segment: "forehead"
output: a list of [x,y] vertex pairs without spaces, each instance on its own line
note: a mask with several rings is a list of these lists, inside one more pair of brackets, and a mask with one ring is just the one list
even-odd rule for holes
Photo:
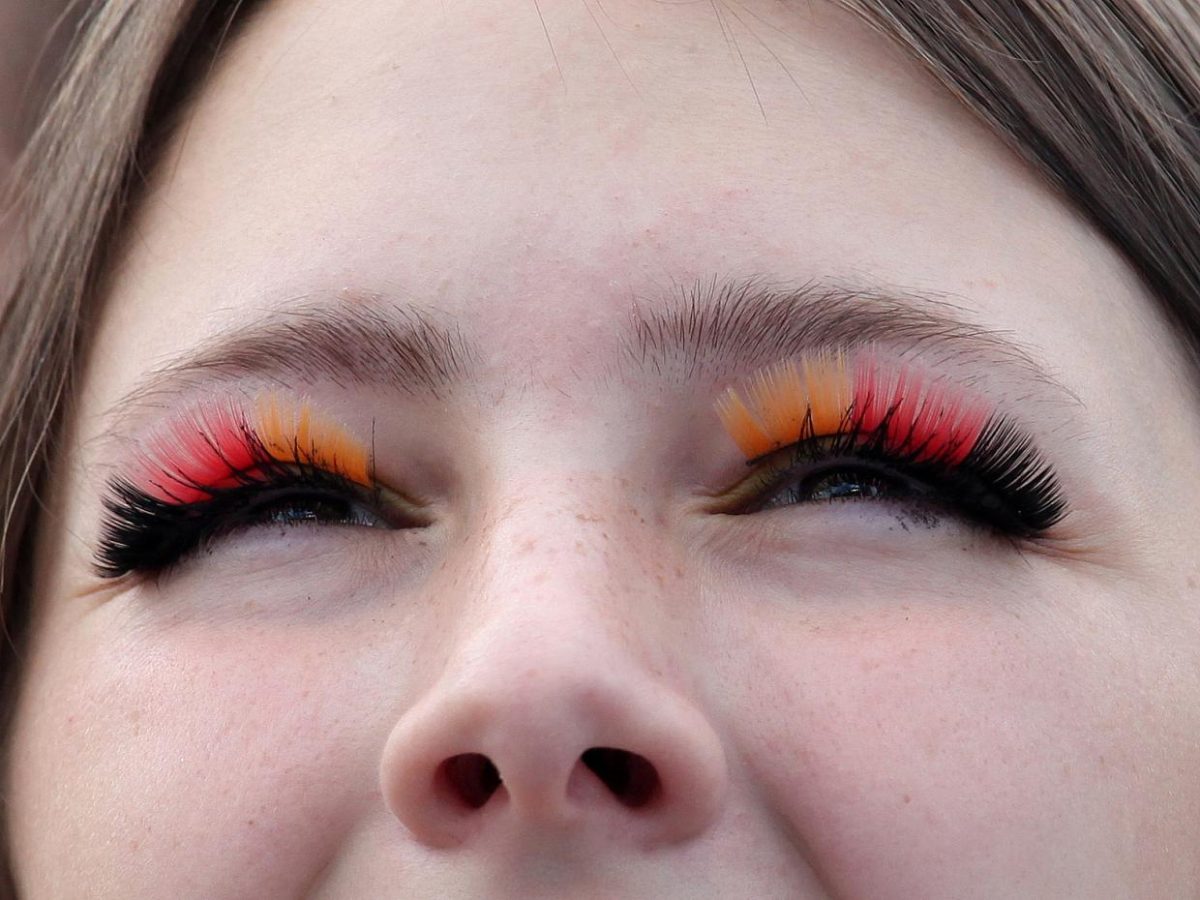
[[[320,0],[288,0],[262,6],[223,54],[156,171],[121,260],[118,296],[106,315],[100,346],[138,334],[136,353],[112,355],[95,376],[118,397],[149,364],[278,301],[353,286],[432,306],[469,325],[498,360],[527,359],[532,345],[548,379],[555,364],[579,370],[636,297],[721,274],[763,273],[786,279],[869,275],[871,280],[966,295],[991,327],[1021,332],[1037,321],[1036,350],[1112,343],[1114,334],[1139,325],[1124,296],[1088,289],[1130,280],[1115,255],[946,91],[848,13],[826,3],[671,4],[632,0],[592,4],[363,0],[351,16]],[[1096,302],[1112,304],[1112,316],[1094,315]]]

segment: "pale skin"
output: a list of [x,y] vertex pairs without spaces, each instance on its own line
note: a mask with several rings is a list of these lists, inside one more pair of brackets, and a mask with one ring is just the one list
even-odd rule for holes
[[[1113,248],[913,63],[844,13],[818,3],[721,6],[729,43],[709,4],[606,3],[534,5],[361,2],[351,17],[326,1],[270,3],[225,54],[158,170],[104,290],[103,312],[39,536],[33,625],[7,769],[7,834],[22,897],[1183,897],[1200,890],[1200,578],[1193,549],[1200,522],[1200,408],[1175,337],[1146,289]],[[837,280],[951,294],[967,319],[1014,342],[1066,391],[981,370],[977,389],[1020,416],[1061,477],[1070,512],[1051,540],[1017,546],[947,515],[921,525],[874,501],[790,506],[734,518],[698,503],[743,478],[746,463],[712,411],[723,378],[631,369],[624,336],[631,315],[699,280],[755,273],[790,282]],[[92,569],[105,481],[122,463],[109,411],[155,367],[298,297],[389,313],[412,302],[473,346],[469,375],[434,398],[319,379],[289,386],[373,441],[380,478],[430,499],[433,523],[418,531],[323,525],[236,533],[163,576],[101,580]],[[644,806],[626,805],[582,758],[594,746],[634,752],[653,765],[663,792]],[[477,810],[437,787],[438,765],[466,751],[489,756],[504,782]],[[251,389],[236,381],[160,396],[121,425],[129,443],[189,398]]]

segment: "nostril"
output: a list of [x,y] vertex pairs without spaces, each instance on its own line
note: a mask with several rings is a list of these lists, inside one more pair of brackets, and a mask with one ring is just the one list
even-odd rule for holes
[[620,802],[630,808],[639,808],[650,802],[660,790],[660,780],[654,765],[638,754],[616,748],[594,747],[582,753],[582,761],[609,789]]
[[440,767],[439,780],[443,789],[470,808],[477,809],[484,806],[502,782],[497,768],[487,756],[476,753],[466,753],[447,758]]

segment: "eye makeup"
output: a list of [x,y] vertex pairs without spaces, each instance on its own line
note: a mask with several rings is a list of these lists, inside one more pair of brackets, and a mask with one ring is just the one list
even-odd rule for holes
[[95,561],[98,573],[111,579],[133,571],[156,572],[176,562],[205,542],[238,529],[261,524],[285,525],[316,522],[396,527],[379,511],[383,505],[368,446],[338,423],[315,412],[307,401],[290,401],[268,392],[249,405],[232,400],[205,402],[173,420],[134,455],[127,473],[112,480],[104,500],[105,513]]
[[[1023,429],[986,399],[917,364],[888,360],[869,349],[822,352],[770,365],[719,395],[714,408],[722,424],[756,472],[752,502],[736,504],[740,513],[828,500],[880,500],[932,505],[1012,536],[1041,537],[1068,513],[1057,476]],[[249,401],[209,400],[170,420],[134,452],[129,465],[107,485],[95,569],[103,577],[160,572],[217,539],[242,529],[263,525],[334,524],[396,529],[425,526],[417,505],[400,502],[377,483],[369,444],[306,402],[267,392]]]
[[854,352],[835,350],[773,364],[754,374],[743,386],[727,388],[716,400],[716,414],[752,466],[770,459],[775,474],[767,477],[772,486],[788,482],[793,503],[840,499],[917,499],[949,507],[972,520],[1018,536],[1040,536],[1066,516],[1066,506],[1057,476],[1035,448],[1032,438],[992,404],[913,363],[887,362],[871,349]]

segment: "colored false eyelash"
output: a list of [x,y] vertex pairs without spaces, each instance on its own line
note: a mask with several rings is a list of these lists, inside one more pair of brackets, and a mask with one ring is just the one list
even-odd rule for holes
[[338,424],[313,413],[308,403],[288,404],[271,394],[263,394],[249,411],[232,402],[209,402],[173,422],[136,455],[128,475],[114,479],[105,502],[106,514],[96,560],[97,569],[104,577],[115,577],[137,568],[158,569],[177,558],[205,537],[222,517],[235,518],[244,509],[248,491],[277,483],[343,495],[351,485],[369,494],[374,491],[373,463],[366,448]]
[[844,351],[833,351],[798,361],[782,361],[754,375],[747,388],[747,400],[732,386],[717,399],[717,411],[730,434],[751,461],[808,437],[835,435],[852,430],[865,434],[880,434],[887,448],[901,455],[915,454],[918,459],[960,464],[983,435],[990,415],[986,405],[908,366],[885,366],[867,352],[852,367]]
[[255,470],[266,462],[308,465],[343,477],[364,487],[371,484],[369,455],[364,447],[335,422],[315,416],[306,402],[289,408],[271,393],[258,399],[253,420],[237,405],[210,403],[172,424],[165,433],[152,442],[148,452],[140,455],[130,484],[155,499],[169,504],[187,504],[208,500],[215,491],[253,481]]
[[[1065,503],[1051,467],[1043,461],[1026,435],[982,400],[911,365],[885,363],[870,351],[862,351],[853,362],[845,351],[837,350],[775,364],[754,375],[742,389],[727,388],[716,401],[716,411],[724,426],[751,464],[778,450],[823,438],[830,439],[829,453],[856,456],[903,465],[920,473],[955,482],[961,489],[978,494],[987,491],[980,513],[1004,522],[1011,530],[1037,534],[1059,521],[1065,513]],[[1003,503],[1011,507],[1011,516],[997,508]]]

